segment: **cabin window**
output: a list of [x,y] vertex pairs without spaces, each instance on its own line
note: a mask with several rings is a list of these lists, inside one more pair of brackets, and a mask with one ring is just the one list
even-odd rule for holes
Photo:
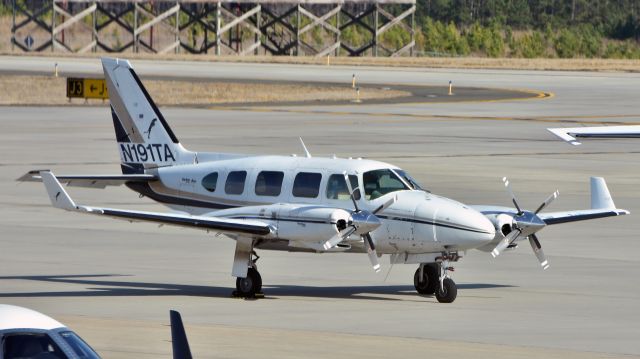
[[364,173],[363,178],[365,197],[368,200],[372,200],[391,192],[410,189],[389,169],[383,169],[381,170],[377,170],[366,172]]
[[218,172],[214,172],[207,175],[202,179],[201,183],[204,188],[208,191],[213,193],[216,189],[218,177]]
[[4,348],[4,358],[33,358],[37,357],[56,358],[62,358],[66,359],[67,357],[58,346],[47,334],[39,333],[23,333],[18,334],[6,334],[3,340]]
[[281,192],[282,185],[284,174],[283,172],[273,171],[261,171],[257,177],[255,187],[255,191],[256,195],[263,196],[279,196]]
[[296,175],[294,181],[292,193],[295,197],[313,198],[317,198],[320,190],[320,183],[323,176],[319,173],[301,172]]
[[244,189],[247,172],[245,171],[233,171],[229,172],[225,185],[225,194],[233,194],[238,195],[243,193]]
[[[346,182],[343,174],[334,174],[329,177],[327,184],[327,189],[326,194],[328,199],[349,200],[350,196]],[[358,187],[358,183],[357,176],[353,175],[349,175],[349,179],[351,184],[352,189],[354,190]],[[358,200],[360,199],[360,191],[356,191],[354,195],[355,199]]]

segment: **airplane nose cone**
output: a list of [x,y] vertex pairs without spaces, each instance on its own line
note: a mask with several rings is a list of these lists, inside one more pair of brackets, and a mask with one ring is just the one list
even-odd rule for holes
[[435,240],[462,249],[470,249],[479,247],[493,240],[495,236],[495,228],[488,218],[474,209],[463,204],[443,197],[433,198],[430,203],[420,207],[422,213],[420,215],[430,219],[434,222],[435,234]]
[[465,220],[464,225],[471,228],[475,229],[477,234],[474,236],[473,240],[483,244],[494,239],[495,237],[495,229],[492,222],[483,214],[473,209],[469,208],[470,213]]

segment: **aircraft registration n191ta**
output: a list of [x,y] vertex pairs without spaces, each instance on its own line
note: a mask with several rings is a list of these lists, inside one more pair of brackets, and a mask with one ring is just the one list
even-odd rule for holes
[[[436,296],[439,302],[454,302],[458,288],[449,275],[452,262],[459,261],[466,251],[476,249],[498,255],[507,248],[515,248],[518,241],[528,240],[542,267],[546,270],[548,263],[536,233],[547,225],[628,214],[626,210],[616,209],[603,178],[591,178],[591,209],[551,213],[541,213],[559,194],[555,191],[534,211],[523,210],[518,204],[507,180],[503,179],[515,208],[488,206],[470,206],[425,191],[408,173],[393,165],[372,160],[312,157],[306,149],[304,157],[251,155],[193,152],[184,148],[151,98],[128,60],[104,58],[102,62],[110,99],[113,123],[120,153],[122,174],[109,176],[81,175],[55,176],[51,171],[31,171],[20,180],[43,180],[54,207],[88,214],[101,215],[133,221],[145,221],[200,229],[210,232],[222,233],[236,241],[232,275],[236,278],[237,295],[252,296],[261,291],[263,281],[257,269],[255,249],[270,250],[367,254],[374,271],[380,271],[379,256],[390,254],[391,263],[418,264],[413,280],[417,292]],[[182,213],[159,213],[76,205],[60,183],[72,186],[104,188],[113,185],[124,186]]]

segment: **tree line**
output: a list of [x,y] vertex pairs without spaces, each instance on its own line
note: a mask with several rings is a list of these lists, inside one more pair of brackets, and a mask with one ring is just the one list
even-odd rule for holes
[[417,0],[418,48],[427,54],[449,56],[465,56],[469,55],[499,57],[551,57],[570,58],[574,57],[640,58],[640,1],[636,0]]

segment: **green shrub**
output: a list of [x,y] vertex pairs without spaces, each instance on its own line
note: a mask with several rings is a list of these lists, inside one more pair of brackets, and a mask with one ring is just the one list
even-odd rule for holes
[[537,58],[544,57],[546,50],[546,43],[541,32],[535,31],[531,33],[523,35],[520,39],[514,42],[516,55],[519,57],[530,58]]
[[572,31],[568,29],[564,29],[560,31],[560,32],[555,42],[555,48],[557,55],[561,58],[572,58],[579,54],[580,46],[580,40],[578,36]]

